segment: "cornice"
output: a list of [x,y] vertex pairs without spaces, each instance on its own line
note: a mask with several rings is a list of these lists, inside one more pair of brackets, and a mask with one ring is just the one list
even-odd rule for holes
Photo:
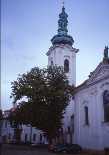
[[56,44],[58,45],[51,46],[46,54],[48,56],[49,56],[51,52],[57,48],[59,48],[66,49],[64,48],[69,49],[69,51],[76,53],[80,50],[75,48],[74,48],[71,46],[67,44]]
[[75,88],[75,94],[79,91],[84,90],[82,89],[86,89],[99,83],[103,81],[104,80],[105,80],[109,79],[109,75],[105,76],[103,76],[103,77],[97,80],[92,82],[93,83],[87,83],[88,80],[87,80],[83,83]]

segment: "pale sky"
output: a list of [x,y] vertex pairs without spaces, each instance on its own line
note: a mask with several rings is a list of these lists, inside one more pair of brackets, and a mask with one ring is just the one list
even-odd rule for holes
[[[1,59],[1,87],[2,91],[1,96],[1,102],[3,110],[8,109],[12,107],[12,101],[9,97],[11,93],[11,82],[17,79],[18,74],[24,73],[29,70],[33,67],[37,66],[42,67],[47,67],[47,58],[46,53],[51,45],[51,39],[57,32],[58,20],[58,16],[61,11],[62,5],[62,0],[1,0],[2,3],[1,8]],[[68,27],[69,33],[73,38],[75,42],[73,46],[79,49],[79,53],[77,54],[76,61],[77,59],[76,66],[77,64],[76,71],[76,77],[77,75],[76,81],[77,85],[81,83],[88,78],[88,76],[96,67],[100,62],[102,60],[104,47],[105,45],[109,45],[109,0],[65,0],[65,5],[66,11],[69,16],[68,18],[69,22]]]

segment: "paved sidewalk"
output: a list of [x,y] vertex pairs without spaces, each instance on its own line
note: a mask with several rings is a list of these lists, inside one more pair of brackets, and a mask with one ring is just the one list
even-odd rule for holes
[[2,148],[2,154],[0,155],[57,155],[55,154],[50,152],[46,149],[30,148],[32,147],[26,146],[12,145],[3,145]]

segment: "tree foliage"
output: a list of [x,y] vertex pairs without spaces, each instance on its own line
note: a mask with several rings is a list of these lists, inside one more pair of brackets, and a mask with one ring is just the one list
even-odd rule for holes
[[[62,125],[62,121],[61,121],[63,117],[64,111],[69,102],[71,96],[72,88],[73,87],[69,86],[68,81],[64,72],[62,68],[54,66],[55,67],[50,67],[46,69],[39,69],[38,67],[32,68],[29,73],[28,71],[26,74],[19,75],[16,81],[12,82],[12,92],[11,96],[13,99],[14,104],[17,104],[17,107],[14,112],[11,113],[10,118],[12,120],[18,124],[18,123],[22,124],[30,124],[35,127],[42,130],[44,132],[45,132],[48,137],[48,139],[55,137],[57,132]],[[27,99],[25,101],[24,97],[25,98]]]

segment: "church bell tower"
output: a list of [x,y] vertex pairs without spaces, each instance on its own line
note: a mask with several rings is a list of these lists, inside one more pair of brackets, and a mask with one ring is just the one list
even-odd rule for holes
[[68,78],[70,86],[71,85],[76,85],[76,54],[78,51],[78,49],[73,48],[74,41],[72,37],[73,36],[68,35],[68,31],[67,27],[68,23],[68,16],[66,12],[65,13],[65,8],[63,5],[62,10],[62,11],[59,15],[58,26],[58,30],[56,35],[51,39],[52,45],[49,49],[47,53],[48,59],[48,66],[52,65],[61,66],[63,67],[66,74]]

